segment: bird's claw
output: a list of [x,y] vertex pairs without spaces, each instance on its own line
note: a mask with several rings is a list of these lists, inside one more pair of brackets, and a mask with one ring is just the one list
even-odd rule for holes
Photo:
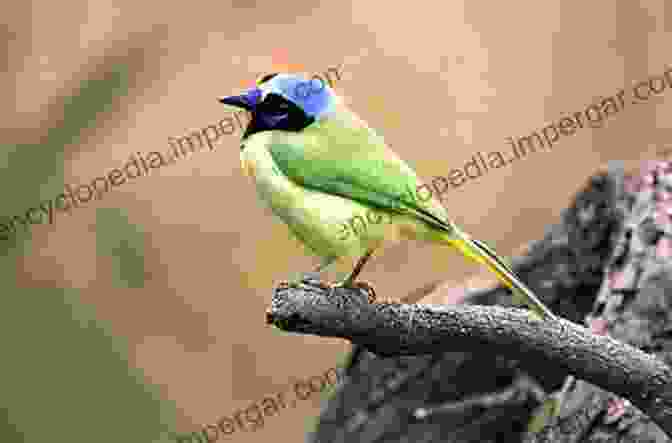
[[309,285],[318,287],[322,289],[330,289],[329,285],[319,280],[310,278],[300,278],[302,279],[297,279],[289,281],[290,280],[284,280],[280,281],[280,286],[286,286],[290,288],[297,289],[303,283]]
[[358,281],[354,283],[358,287],[363,289],[367,291],[369,304],[374,304],[377,298],[377,297],[376,293],[374,289],[368,282],[364,281]]
[[298,288],[299,285],[301,281],[299,280],[291,280],[293,281],[286,280],[282,280],[279,282],[279,286],[284,287],[284,286],[295,289]]

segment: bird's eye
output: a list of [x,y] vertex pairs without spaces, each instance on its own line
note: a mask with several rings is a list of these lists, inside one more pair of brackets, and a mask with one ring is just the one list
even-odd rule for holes
[[289,103],[285,99],[280,96],[272,93],[267,95],[267,96],[263,102],[264,110],[265,112],[273,114],[283,114],[288,112],[290,108]]

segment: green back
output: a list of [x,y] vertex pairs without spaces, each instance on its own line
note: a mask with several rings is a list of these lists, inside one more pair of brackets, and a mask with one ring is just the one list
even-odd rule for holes
[[452,227],[447,212],[437,199],[424,197],[430,192],[424,189],[418,194],[416,190],[422,183],[413,170],[386,145],[382,137],[351,112],[342,111],[337,114],[317,122],[298,133],[278,132],[269,148],[273,159],[282,172],[295,182],[307,188],[345,197],[378,208],[404,214],[411,214],[438,228],[444,229]]

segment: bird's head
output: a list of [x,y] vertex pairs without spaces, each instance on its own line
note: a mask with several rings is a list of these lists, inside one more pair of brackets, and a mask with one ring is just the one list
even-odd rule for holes
[[300,131],[314,122],[333,112],[336,105],[336,97],[333,90],[319,77],[308,78],[298,74],[272,73],[261,76],[256,82],[256,86],[240,95],[218,98],[222,103],[244,109],[251,113],[252,118],[242,138],[244,139],[255,133],[269,130]]

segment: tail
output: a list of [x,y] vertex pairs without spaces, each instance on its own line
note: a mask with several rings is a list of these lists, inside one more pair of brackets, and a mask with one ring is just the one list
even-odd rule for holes
[[525,284],[517,277],[512,269],[490,248],[482,242],[471,238],[466,234],[456,230],[447,240],[451,245],[457,249],[464,255],[479,263],[488,267],[497,277],[501,282],[512,290],[515,298],[525,304],[542,318],[550,319],[555,317],[551,310],[543,304]]

